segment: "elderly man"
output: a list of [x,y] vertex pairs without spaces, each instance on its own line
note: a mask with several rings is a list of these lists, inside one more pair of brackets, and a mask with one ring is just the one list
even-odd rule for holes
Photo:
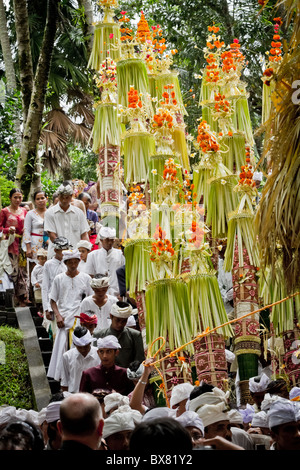
[[94,390],[99,389],[105,389],[117,392],[126,396],[133,390],[134,386],[131,380],[127,376],[127,371],[125,368],[119,367],[114,363],[121,347],[116,337],[111,335],[98,339],[97,343],[98,353],[101,363],[99,366],[92,367],[84,371],[83,371],[80,384],[80,391],[83,392],[93,393]]
[[267,412],[269,429],[270,429],[273,442],[271,446],[271,450],[300,450],[300,407],[299,403],[281,397],[277,397],[269,403]]
[[119,354],[116,358],[116,364],[122,367],[128,368],[129,364],[135,361],[143,362],[145,359],[144,347],[141,333],[134,329],[126,326],[128,319],[132,314],[133,310],[131,305],[125,302],[118,302],[112,305],[110,317],[111,319],[111,325],[107,328],[94,333],[95,338],[102,338],[108,335],[114,335],[118,340],[122,348]]
[[80,254],[78,250],[65,250],[63,260],[67,267],[67,271],[56,276],[53,282],[52,288],[50,293],[51,305],[55,318],[57,326],[57,332],[51,357],[47,375],[56,380],[60,380],[60,368],[63,353],[68,350],[72,342],[71,336],[78,318],[74,317],[80,313],[80,304],[84,297],[89,295],[93,292],[90,286],[90,275],[78,271],[78,267],[80,260]]
[[110,277],[110,285],[108,293],[117,296],[119,292],[119,285],[116,270],[125,264],[125,258],[121,250],[112,247],[116,237],[116,233],[115,229],[108,227],[102,227],[99,232],[99,236],[102,243],[102,247],[89,253],[87,259],[87,267],[86,272],[93,277],[97,274],[102,274]]
[[68,238],[71,245],[75,248],[78,242],[82,239],[89,241],[88,231],[89,233],[89,226],[84,212],[77,207],[72,202],[73,193],[74,191],[71,185],[66,186],[62,185],[57,189],[58,197],[58,203],[47,210],[44,219],[44,229],[49,235],[50,240],[48,250],[48,259],[52,258],[54,252],[52,244],[55,238],[62,236]]
[[58,422],[58,428],[62,437],[62,443],[61,450],[67,450],[79,452],[87,450],[98,450],[101,442],[104,421],[102,417],[102,413],[100,405],[97,399],[90,394],[76,393],[67,398],[61,403],[60,410],[60,419]]

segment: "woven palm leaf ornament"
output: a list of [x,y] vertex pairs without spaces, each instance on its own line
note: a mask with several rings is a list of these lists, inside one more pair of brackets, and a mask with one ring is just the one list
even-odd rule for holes
[[98,0],[97,4],[103,9],[102,20],[94,24],[94,32],[92,49],[88,63],[88,67],[97,71],[100,67],[103,61],[108,57],[115,61],[119,60],[121,55],[120,44],[121,46],[120,39],[121,37],[119,24],[114,20],[115,11],[118,7],[118,0]]
[[274,29],[272,41],[270,50],[266,52],[267,58],[264,72],[262,78],[263,83],[262,94],[262,124],[266,123],[270,117],[270,113],[272,104],[276,104],[276,96],[274,92],[275,88],[275,78],[279,67],[282,60],[282,45],[280,33],[280,26],[282,25],[282,21],[280,17],[278,17],[273,19],[274,23]]

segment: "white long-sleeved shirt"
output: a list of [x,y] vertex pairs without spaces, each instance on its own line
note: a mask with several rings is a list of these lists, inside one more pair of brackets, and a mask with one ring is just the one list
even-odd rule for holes
[[103,248],[100,248],[89,253],[87,257],[86,266],[86,272],[92,276],[96,274],[101,274],[105,275],[107,273],[110,278],[110,287],[108,291],[109,295],[115,295],[116,292],[119,292],[119,287],[117,275],[116,270],[125,264],[125,258],[121,250],[114,248],[107,251]]
[[38,288],[34,286],[38,283],[40,285],[40,289],[42,287],[43,275],[44,269],[44,265],[40,265],[38,262],[34,267],[31,274],[31,283],[33,287],[34,291],[35,290]]
[[46,262],[44,266],[43,278],[42,283],[42,294],[43,310],[46,311],[46,310],[51,311],[50,300],[49,296],[53,281],[55,276],[67,270],[65,263],[61,261],[54,257]]
[[82,372],[87,369],[93,367],[98,366],[101,362],[97,352],[97,347],[91,345],[91,349],[85,357],[78,351],[76,347],[70,349],[63,354],[62,364],[61,369],[61,386],[68,387],[68,392],[73,393],[79,392],[79,388],[81,379]]

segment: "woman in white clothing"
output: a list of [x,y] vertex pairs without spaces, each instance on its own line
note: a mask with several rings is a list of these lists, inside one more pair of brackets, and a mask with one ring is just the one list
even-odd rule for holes
[[91,287],[93,291],[92,295],[85,298],[81,303],[80,312],[85,313],[93,314],[97,315],[97,326],[94,333],[101,329],[110,327],[110,317],[111,309],[112,305],[118,301],[117,297],[107,294],[109,287],[109,278],[97,274],[91,281]]
[[33,197],[34,201],[35,208],[29,211],[25,217],[24,226],[23,241],[26,246],[26,256],[29,261],[36,263],[37,261],[37,251],[43,247],[44,221],[44,216],[47,209],[46,205],[48,199],[44,191],[39,191],[35,192]]

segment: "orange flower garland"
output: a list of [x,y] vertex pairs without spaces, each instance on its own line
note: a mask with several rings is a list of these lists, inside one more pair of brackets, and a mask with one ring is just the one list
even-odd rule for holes
[[128,205],[131,206],[135,204],[143,205],[144,203],[144,199],[145,195],[144,195],[140,186],[138,185],[134,186],[132,186],[129,191],[130,193],[130,195],[128,197]]
[[166,180],[173,182],[174,184],[178,184],[179,182],[179,180],[177,176],[177,169],[176,164],[175,164],[173,159],[170,159],[165,163],[164,168],[163,175],[163,179]]
[[192,221],[191,227],[190,229],[192,233],[193,233],[191,237],[188,241],[193,244],[196,249],[198,249],[201,247],[203,240],[204,235],[204,231],[199,225],[196,221]]
[[160,261],[161,258],[162,260],[163,255],[166,255],[170,257],[174,257],[175,251],[173,247],[171,241],[164,237],[166,237],[166,232],[162,230],[162,228],[158,225],[157,224],[156,229],[153,238],[158,241],[152,243],[152,246],[150,256],[150,260],[154,262],[155,261]]
[[255,181],[251,178],[253,178],[252,166],[248,164],[244,165],[246,166],[241,166],[241,171],[239,175],[240,176],[239,185],[245,185],[251,187],[255,187],[256,185]]
[[282,21],[280,17],[278,17],[273,19],[274,23],[275,21],[274,30],[273,40],[271,43],[271,48],[269,52],[269,66],[264,70],[263,77],[265,78],[264,83],[268,86],[270,86],[270,80],[273,76],[274,72],[274,68],[282,59],[282,44],[280,40],[281,38],[279,32],[280,26],[282,25]]
[[155,52],[161,55],[163,54],[167,47],[165,43],[166,42],[165,38],[162,37],[162,30],[159,24],[156,26],[152,26],[152,43],[155,48]]
[[119,23],[124,23],[125,25],[120,28],[121,35],[120,40],[123,42],[127,41],[130,42],[134,39],[133,38],[132,34],[133,30],[127,27],[126,28],[126,23],[130,23],[130,19],[126,16],[127,11],[121,11],[120,13],[122,16],[123,17],[119,19]]
[[220,150],[220,146],[217,139],[214,135],[210,130],[209,126],[205,120],[202,120],[199,125],[198,128],[197,142],[199,146],[203,153],[212,152],[217,152]]
[[231,110],[229,101],[225,99],[225,95],[220,94],[222,93],[217,93],[214,98],[215,102],[214,109],[219,113],[221,112],[225,113],[229,113]]
[[137,25],[137,27],[136,36],[139,41],[143,43],[147,41],[151,41],[152,39],[151,34],[148,23],[146,19],[143,11],[141,11],[141,16],[140,20]]
[[128,107],[131,108],[138,108],[136,107],[142,108],[142,103],[139,97],[138,91],[134,89],[133,85],[132,87],[131,85],[130,90],[128,93]]

